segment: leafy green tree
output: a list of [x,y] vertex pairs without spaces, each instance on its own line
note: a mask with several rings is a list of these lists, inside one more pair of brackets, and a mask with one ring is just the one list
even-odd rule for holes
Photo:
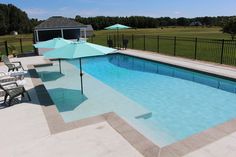
[[1,35],[8,34],[12,31],[17,31],[20,33],[28,33],[32,31],[32,26],[28,17],[26,13],[15,6],[11,4],[0,4],[0,33]]
[[236,35],[236,18],[232,19],[229,21],[229,22],[224,25],[222,31],[225,33],[227,33],[231,35],[232,40],[234,40],[234,39]]
[[0,14],[0,35],[3,35],[7,33],[7,27],[5,21],[5,16],[2,14]]
[[180,26],[188,26],[190,24],[190,20],[186,18],[182,17],[181,17],[177,19],[177,25]]
[[15,46],[14,45],[10,45],[9,47],[8,45],[8,48],[10,52],[10,55],[11,53],[14,57],[18,55],[19,53],[19,52]]

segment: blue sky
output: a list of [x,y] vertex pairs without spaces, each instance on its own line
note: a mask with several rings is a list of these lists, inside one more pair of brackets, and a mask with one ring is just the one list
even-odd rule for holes
[[128,16],[135,15],[146,16],[159,17],[163,16],[176,17],[188,17],[207,16],[230,15],[236,15],[236,0],[1,0],[0,4],[1,3],[11,3],[15,5],[23,10],[27,12],[30,18],[46,19],[51,16],[59,15],[67,17],[73,17],[73,18],[77,15],[88,17],[89,16]]

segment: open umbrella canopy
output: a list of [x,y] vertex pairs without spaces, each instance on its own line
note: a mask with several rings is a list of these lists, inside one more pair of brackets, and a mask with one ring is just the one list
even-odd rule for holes
[[61,64],[60,59],[72,59],[79,58],[80,70],[81,89],[81,93],[83,94],[83,84],[82,75],[83,77],[82,69],[81,58],[85,57],[94,56],[104,55],[116,51],[116,49],[110,48],[103,46],[86,42],[87,41],[80,41],[78,42],[73,42],[63,47],[49,51],[45,53],[44,54],[45,57],[51,59],[55,58],[59,58],[59,63],[60,73],[61,71]]
[[49,40],[45,41],[35,44],[34,45],[35,48],[52,48],[54,49],[62,47],[70,43],[72,43],[72,41],[61,38],[56,38]]
[[117,24],[110,26],[105,28],[105,29],[110,30],[114,30],[127,29],[131,28],[131,27],[119,24]]
[[63,47],[49,51],[43,54],[46,58],[52,59],[53,58],[70,59],[87,57],[92,56],[104,55],[112,52],[116,51],[116,49],[110,48],[103,46],[83,41],[84,42],[81,41],[77,42],[73,42]]
[[[105,28],[107,30],[116,30],[117,32],[117,34],[116,39],[114,39],[116,42],[116,44],[115,44],[119,50],[121,43],[120,45],[119,31],[119,30],[123,29],[127,29],[131,28],[131,27],[120,24],[116,24]],[[109,37],[110,39],[110,36]]]

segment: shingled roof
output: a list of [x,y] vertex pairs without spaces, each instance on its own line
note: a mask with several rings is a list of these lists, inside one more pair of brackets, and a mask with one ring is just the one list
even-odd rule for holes
[[37,29],[45,29],[60,28],[67,28],[82,27],[86,27],[86,26],[71,19],[60,16],[55,16],[51,17],[34,28]]

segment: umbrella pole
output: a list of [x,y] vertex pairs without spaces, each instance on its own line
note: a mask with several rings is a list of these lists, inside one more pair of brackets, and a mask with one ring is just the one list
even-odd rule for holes
[[83,82],[82,75],[83,77],[82,68],[81,58],[79,58],[80,70],[80,75],[81,89],[81,93],[83,96]]
[[59,69],[61,75],[61,59],[59,59]]
[[117,47],[119,50],[119,40],[118,37],[119,39],[118,31],[118,27],[117,29]]

